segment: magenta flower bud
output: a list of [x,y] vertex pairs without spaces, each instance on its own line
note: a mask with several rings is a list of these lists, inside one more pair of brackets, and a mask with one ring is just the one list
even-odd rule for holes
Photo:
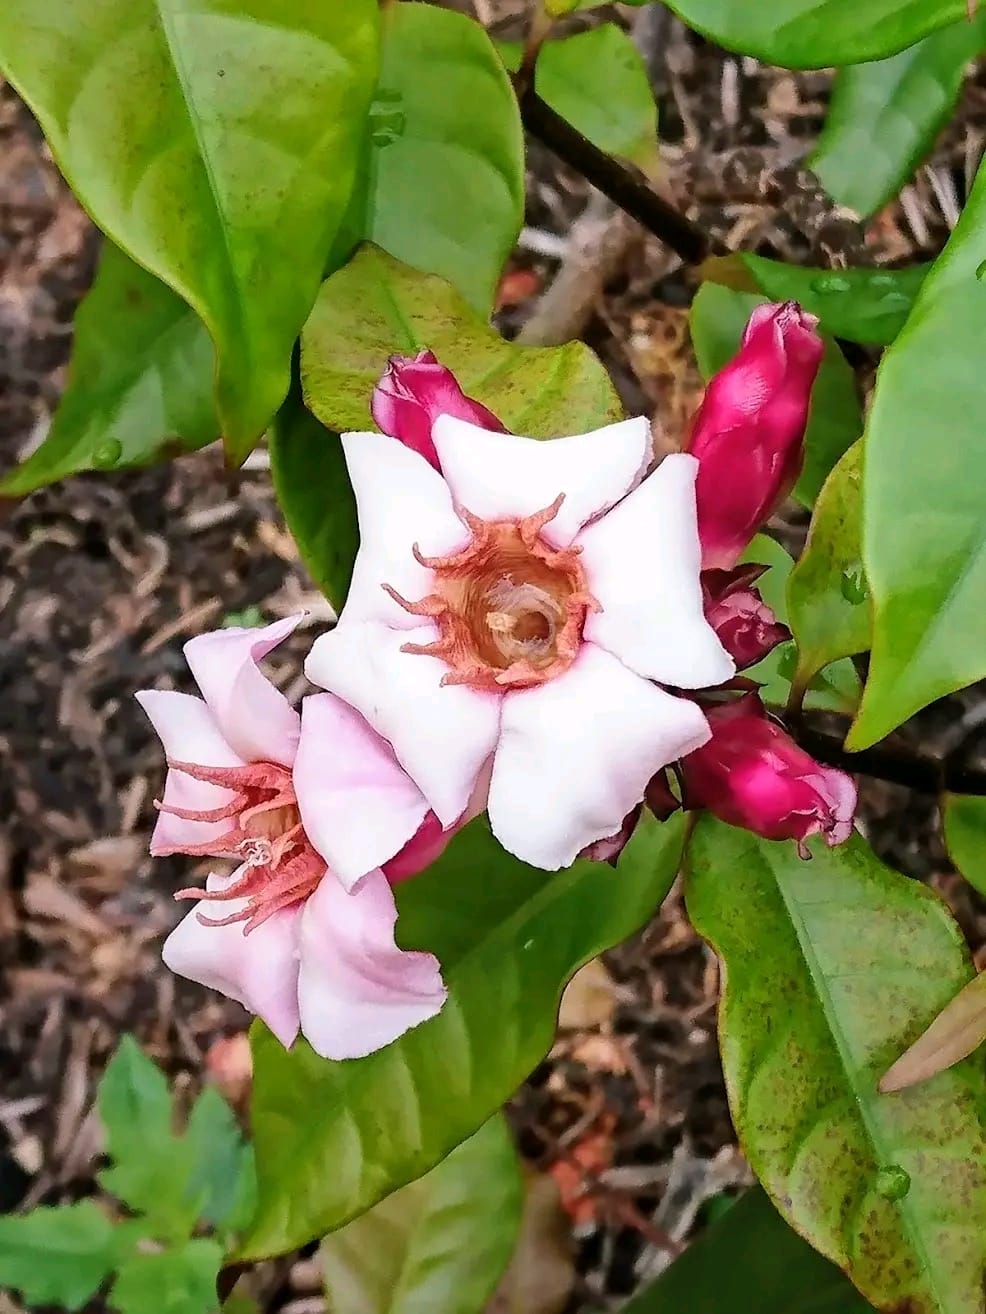
[[707,570],[701,574],[705,615],[723,646],[733,659],[738,671],[756,664],[772,651],[777,645],[791,638],[790,630],[779,621],[753,585],[768,567],[755,564],[745,564],[732,570]]
[[851,833],[857,793],[853,780],[842,771],[818,763],[803,750],[768,715],[757,694],[751,692],[734,701],[704,707],[713,737],[683,760],[685,794],[688,807],[704,807],[724,821],[771,840],[795,839],[801,849],[808,836],[821,833],[830,847],[845,841]]
[[700,462],[696,485],[697,513],[703,568],[728,569],[735,565],[744,548],[793,487],[802,468],[811,390],[821,362],[824,344],[816,331],[817,320],[793,302],[758,307],[749,319],[738,354],[711,380],[692,426],[688,449]]
[[432,438],[432,426],[439,415],[449,415],[492,431],[507,432],[498,418],[479,402],[465,395],[451,371],[439,363],[432,352],[425,350],[413,357],[393,355],[372,394],[371,411],[375,423],[382,432],[397,439],[426,458],[439,471],[440,464]]

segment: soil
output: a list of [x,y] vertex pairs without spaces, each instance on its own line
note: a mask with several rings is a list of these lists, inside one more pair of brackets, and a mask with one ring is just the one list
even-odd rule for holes
[[[146,845],[163,772],[159,746],[132,695],[140,687],[191,689],[180,648],[185,639],[240,612],[270,620],[307,606],[316,629],[331,616],[308,578],[278,512],[263,449],[234,477],[213,449],[143,472],[82,476],[27,498],[0,517],[0,1209],[92,1193],[101,1133],[89,1110],[95,1083],[120,1034],[131,1031],[184,1089],[212,1079],[242,1098],[245,1014],[237,1005],[172,976],[160,963],[160,941],[182,913],[171,892],[190,881],[182,860],[149,860]],[[607,973],[569,997],[576,1018],[510,1106],[520,1150],[533,1166],[553,1174],[574,1238],[578,1276],[569,1311],[615,1307],[703,1225],[705,1199],[751,1180],[730,1125],[715,1039],[716,962],[692,933],[675,893],[643,933],[607,956]],[[829,74],[794,75],[721,53],[667,18],[654,74],[661,104],[662,185],[711,231],[731,245],[801,261],[905,263],[934,256],[948,234],[952,197],[961,205],[986,138],[986,76],[971,76],[957,117],[903,197],[862,228],[798,184],[790,164],[809,148],[823,121]],[[6,468],[41,442],[65,381],[74,308],[92,277],[99,238],[62,183],[31,117],[10,89],[0,87],[0,468]],[[684,322],[695,279],[654,240],[635,234],[585,329],[631,408],[658,412],[672,435],[694,407],[699,385]],[[882,857],[945,893],[976,948],[986,941],[984,905],[948,866],[937,836],[936,805],[900,789],[872,782],[864,788],[863,824]],[[589,200],[587,185],[531,142],[527,224],[500,321],[511,334],[528,318],[559,262],[541,252],[567,233]],[[908,732],[927,744],[975,735],[986,705],[975,689],[931,709]],[[268,1309],[322,1309],[310,1262],[279,1268],[263,1294]],[[301,660],[312,635],[301,631],[278,652],[272,672],[289,695],[302,692]],[[750,194],[722,191],[738,158],[755,186]],[[777,528],[797,541],[805,520],[794,511]],[[868,388],[872,361],[860,352],[860,386]],[[0,1292],[0,1311],[18,1308]]]

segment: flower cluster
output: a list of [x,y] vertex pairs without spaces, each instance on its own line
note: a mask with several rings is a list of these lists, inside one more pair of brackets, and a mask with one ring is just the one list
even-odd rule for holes
[[672,769],[683,801],[770,838],[843,840],[851,828],[856,793],[849,777],[813,762],[768,715],[748,680],[736,677],[788,636],[755,588],[764,566],[737,564],[750,539],[790,489],[799,472],[810,393],[822,350],[812,319],[790,303],[755,311],[737,357],[712,381],[686,448],[655,466],[649,422],[635,418],[588,434],[542,442],[510,434],[430,353],[392,360],[371,401],[379,433],[351,433],[342,439],[359,512],[360,544],[349,595],[336,627],[315,640],[305,672],[324,692],[306,696],[297,712],[261,672],[257,663],[293,630],[297,616],[262,629],[227,629],[191,640],[184,651],[203,698],[155,690],[138,695],[166,748],[168,773],[151,851],[228,859],[236,868],[178,896],[201,901],[167,940],[164,958],[174,970],[238,998],[288,1046],[300,1030],[319,1054],[337,1059],[370,1053],[440,1011],[446,994],[434,956],[396,947],[393,884],[427,867],[463,823],[483,810],[504,849],[548,871],[584,856],[615,861],[645,802],[662,815],[680,805],[667,780]]

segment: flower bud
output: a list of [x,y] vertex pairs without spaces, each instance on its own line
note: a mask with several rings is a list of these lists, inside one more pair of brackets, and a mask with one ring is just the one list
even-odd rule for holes
[[701,574],[705,615],[723,646],[733,659],[738,671],[758,663],[778,645],[792,637],[789,629],[779,621],[753,585],[767,568],[761,565],[745,564],[730,571],[709,569]]
[[777,305],[762,305],[752,313],[738,354],[712,379],[692,426],[688,449],[700,462],[696,485],[697,509],[703,568],[730,569],[759,528],[791,490],[802,468],[811,390],[821,362],[824,344],[815,330],[817,320],[792,301]]
[[423,456],[438,470],[440,465],[431,435],[434,421],[443,414],[470,422],[480,427],[498,432],[507,432],[500,421],[484,406],[464,394],[451,371],[439,363],[433,353],[425,350],[413,357],[393,355],[374,390],[371,401],[371,410],[374,421],[382,432],[397,439]]
[[809,836],[820,833],[831,847],[846,840],[851,833],[857,795],[854,781],[842,771],[818,763],[805,752],[767,714],[758,696],[751,692],[734,701],[703,707],[712,731],[712,739],[684,759],[683,767],[687,807],[704,807],[724,821],[771,840],[796,839],[800,848]]

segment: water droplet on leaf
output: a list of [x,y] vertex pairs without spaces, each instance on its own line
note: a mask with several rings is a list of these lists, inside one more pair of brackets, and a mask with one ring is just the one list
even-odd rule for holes
[[812,280],[810,286],[813,291],[823,294],[835,294],[848,292],[852,290],[852,284],[851,280],[837,273],[826,273]]
[[374,146],[381,147],[388,145],[402,136],[406,125],[403,97],[400,92],[381,89],[372,103],[369,111],[370,133],[371,140]]
[[92,465],[98,469],[111,469],[117,464],[124,452],[120,440],[110,438],[99,444],[92,453]]
[[840,581],[840,588],[843,598],[852,605],[861,605],[867,597],[867,584],[861,567],[846,568],[842,573]]
[[910,1188],[911,1181],[909,1174],[900,1165],[888,1165],[880,1168],[877,1174],[874,1185],[877,1193],[884,1198],[893,1201],[899,1200],[906,1196]]

